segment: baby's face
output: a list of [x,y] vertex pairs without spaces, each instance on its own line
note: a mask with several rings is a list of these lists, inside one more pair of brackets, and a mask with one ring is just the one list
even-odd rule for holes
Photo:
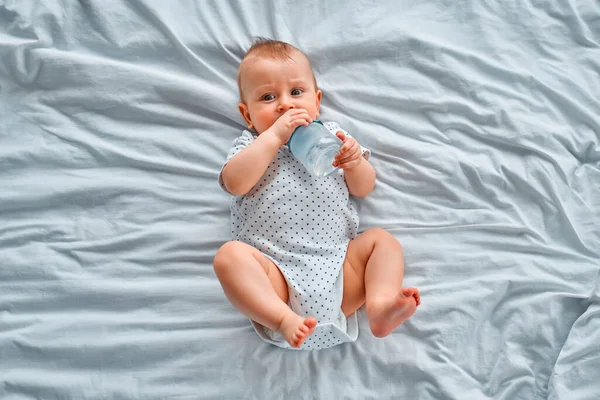
[[254,129],[259,134],[269,129],[278,118],[291,108],[306,110],[312,119],[318,118],[321,98],[321,91],[316,89],[310,64],[303,54],[296,52],[291,55],[292,61],[257,57],[245,60],[248,64],[244,66],[241,75],[241,87],[243,95],[243,100],[239,105],[239,109],[247,124],[249,129]]

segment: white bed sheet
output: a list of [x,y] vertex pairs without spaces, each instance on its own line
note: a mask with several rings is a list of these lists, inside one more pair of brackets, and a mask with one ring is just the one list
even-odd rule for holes
[[[391,398],[446,399],[600,399],[600,5],[594,1],[549,2],[359,1],[109,1],[0,0],[0,395],[1,399],[326,398],[375,399]],[[374,193],[358,203],[362,230],[382,226],[402,241],[406,259],[405,284],[420,287],[423,303],[413,318],[384,340],[373,338],[361,311],[359,341],[320,352],[288,352],[261,342],[244,316],[228,304],[211,267],[217,248],[229,238],[229,197],[218,188],[217,175],[230,144],[244,126],[238,112],[235,73],[242,54],[256,34],[288,41],[308,53],[323,92],[323,119],[336,120],[373,152],[371,160],[379,175]]]

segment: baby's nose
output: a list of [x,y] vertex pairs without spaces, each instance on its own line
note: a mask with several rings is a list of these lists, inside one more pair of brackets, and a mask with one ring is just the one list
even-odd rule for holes
[[293,109],[295,108],[294,104],[290,101],[285,99],[282,99],[279,104],[278,107],[278,111],[281,112],[285,112],[289,110],[289,109]]

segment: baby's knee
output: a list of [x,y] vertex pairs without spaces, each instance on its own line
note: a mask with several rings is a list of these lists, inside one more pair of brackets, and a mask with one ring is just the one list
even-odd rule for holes
[[381,238],[386,237],[390,235],[389,232],[382,228],[376,227],[377,228],[372,228],[368,230],[369,233],[377,238]]
[[386,230],[382,228],[373,228],[368,231],[372,236],[375,242],[384,241],[392,242],[397,246],[401,248],[401,245],[395,237],[390,233]]
[[237,253],[241,250],[240,248],[241,242],[233,241],[229,241],[222,245],[217,252],[214,258],[213,263],[214,268],[216,272],[222,271],[227,268],[234,263],[234,258]]
[[389,239],[391,235],[392,236],[389,232],[382,228],[376,227],[378,228],[372,228],[366,231],[374,240],[378,240]]

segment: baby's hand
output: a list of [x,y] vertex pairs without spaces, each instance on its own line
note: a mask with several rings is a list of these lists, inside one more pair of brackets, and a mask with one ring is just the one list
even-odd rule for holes
[[342,131],[337,131],[336,136],[344,142],[339,152],[336,156],[333,165],[335,167],[340,168],[345,170],[354,168],[361,164],[363,157],[362,157],[360,145],[358,143],[355,139],[350,137],[346,137]]
[[302,125],[306,126],[313,121],[305,109],[290,109],[280,116],[270,128],[280,141],[282,145],[288,142],[292,134],[297,127]]

